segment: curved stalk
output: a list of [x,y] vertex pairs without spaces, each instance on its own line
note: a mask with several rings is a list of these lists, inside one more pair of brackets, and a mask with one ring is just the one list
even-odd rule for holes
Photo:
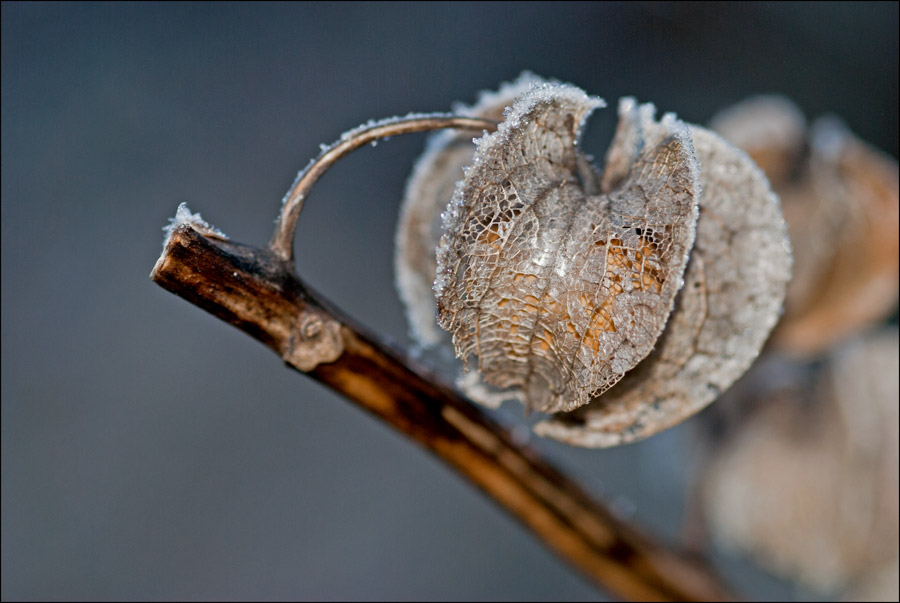
[[342,138],[327,148],[299,174],[293,185],[284,198],[282,210],[277,223],[274,235],[269,247],[276,255],[286,261],[293,261],[293,240],[296,227],[305,200],[312,187],[323,174],[340,159],[360,147],[378,140],[404,134],[450,128],[493,131],[497,126],[497,121],[478,118],[437,114],[416,115],[385,120],[362,126],[345,134]]

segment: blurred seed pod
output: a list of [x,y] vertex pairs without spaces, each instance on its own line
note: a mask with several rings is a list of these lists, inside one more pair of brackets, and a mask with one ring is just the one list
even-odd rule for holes
[[897,328],[891,328],[834,351],[817,367],[777,359],[757,366],[737,388],[754,399],[755,411],[744,415],[711,453],[699,487],[702,506],[713,535],[724,547],[748,553],[773,572],[798,581],[820,592],[832,594],[849,587],[849,597],[898,600],[896,573],[900,522],[900,431],[898,369],[900,358]]
[[477,356],[479,372],[461,383],[475,400],[493,404],[512,397],[537,410],[558,413],[536,427],[538,433],[583,446],[608,446],[644,438],[677,422],[708,404],[749,367],[777,319],[790,271],[790,253],[779,205],[764,176],[747,156],[716,135],[697,126],[689,127],[670,115],[655,121],[653,107],[625,99],[620,103],[620,123],[601,179],[578,148],[581,124],[590,111],[604,103],[572,86],[533,80],[526,91],[519,91],[497,132],[481,138],[444,214],[444,235],[438,247],[435,273],[425,261],[407,257],[412,249],[435,249],[433,218],[446,203],[447,184],[465,158],[453,151],[447,135],[431,145],[409,184],[398,231],[398,280],[414,332],[425,345],[441,340],[425,323],[421,292],[410,296],[411,282],[427,282],[434,274],[439,323],[451,332],[458,356]]
[[895,557],[893,560],[864,574],[843,596],[844,601],[877,601],[892,602],[900,600],[900,558]]
[[764,169],[782,201],[795,256],[794,275],[787,294],[785,315],[773,337],[773,347],[803,356],[820,354],[850,335],[887,317],[897,306],[900,261],[900,202],[898,198],[898,162],[857,139],[836,117],[820,118],[808,128],[801,112],[789,101],[780,97],[764,96],[750,99],[720,113],[711,122],[711,127],[750,155]]

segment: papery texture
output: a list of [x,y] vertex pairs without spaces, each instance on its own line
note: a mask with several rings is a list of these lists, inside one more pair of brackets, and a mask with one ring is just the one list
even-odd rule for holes
[[[535,427],[536,433],[582,446],[610,446],[641,439],[677,423],[709,404],[747,370],[756,358],[778,318],[790,275],[790,251],[780,207],[764,175],[744,153],[703,127],[692,126],[694,149],[700,162],[701,196],[697,235],[684,283],[670,320],[654,351],[616,386],[587,405],[569,414],[558,414]],[[638,106],[628,98],[620,104],[620,124],[610,155],[626,156],[632,152],[634,138],[658,137],[650,105]],[[628,141],[623,153],[614,144],[619,140]]]
[[465,359],[472,353],[485,380],[496,387],[516,389],[526,407],[548,412],[571,410],[611,387],[653,349],[673,305],[694,239],[699,191],[697,169],[687,127],[669,114],[648,134],[622,185],[604,195],[587,195],[580,181],[576,149],[583,120],[601,101],[572,86],[544,83],[519,97],[496,132],[483,138],[464,180],[457,188],[444,222],[444,236],[438,249],[435,289],[441,326],[452,332],[457,354]]
[[[463,168],[471,164],[476,149],[471,132],[446,130],[431,135],[425,152],[419,159],[407,184],[395,238],[395,270],[398,292],[406,308],[411,335],[416,343],[424,347],[436,346],[443,338],[449,343],[449,337],[438,327],[436,302],[433,293],[436,265],[435,250],[442,234],[441,214],[445,211],[454,191],[456,183],[464,178]],[[459,104],[453,108],[455,114],[501,121],[505,108],[512,105],[516,97],[525,92],[533,85],[548,81],[526,71],[515,81],[502,85],[497,92],[486,91],[481,93],[477,102],[471,106]]]

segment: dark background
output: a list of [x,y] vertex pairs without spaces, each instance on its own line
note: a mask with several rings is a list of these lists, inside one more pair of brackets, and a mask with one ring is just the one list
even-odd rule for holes
[[[288,369],[264,347],[150,282],[148,275],[159,253],[163,226],[181,200],[238,241],[261,245],[269,239],[283,193],[320,145],[365,120],[413,111],[445,110],[527,70],[574,83],[611,103],[626,93],[702,124],[718,109],[758,92],[782,92],[795,100],[810,117],[834,111],[865,139],[897,156],[898,74],[898,4],[565,4],[70,4],[5,2],[2,6],[2,599],[226,598],[383,599],[592,599],[597,592],[497,508],[437,461],[334,395]],[[309,282],[370,328],[407,346],[405,321],[393,287],[392,242],[402,185],[425,139],[419,134],[363,149],[340,163],[315,187],[297,233],[298,270]],[[690,455],[690,422],[645,442],[607,451],[572,450],[552,442],[538,445],[621,512],[667,539],[679,534]],[[809,597],[723,552],[717,562],[732,582],[754,598]],[[614,110],[597,113],[587,133],[586,148],[601,156],[610,137]]]

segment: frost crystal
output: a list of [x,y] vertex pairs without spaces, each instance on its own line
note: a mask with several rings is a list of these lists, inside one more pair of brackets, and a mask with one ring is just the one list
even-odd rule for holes
[[176,228],[187,223],[203,235],[226,240],[229,238],[226,234],[203,220],[200,213],[192,213],[189,208],[186,202],[181,202],[178,207],[175,216],[169,219],[169,223],[161,229],[166,233],[163,243],[163,247]]
[[[282,199],[282,207],[287,202],[297,184],[310,168],[319,162],[323,156],[342,144],[355,139],[363,132],[385,126],[394,125],[406,121],[431,118],[449,118],[455,116],[450,113],[442,113],[438,112],[432,113],[411,112],[403,116],[397,116],[370,121],[344,132],[337,141],[329,145],[323,144],[319,145],[320,152],[318,156],[310,160],[306,167],[298,172],[291,187]],[[370,146],[377,146],[377,141],[372,141]]]

